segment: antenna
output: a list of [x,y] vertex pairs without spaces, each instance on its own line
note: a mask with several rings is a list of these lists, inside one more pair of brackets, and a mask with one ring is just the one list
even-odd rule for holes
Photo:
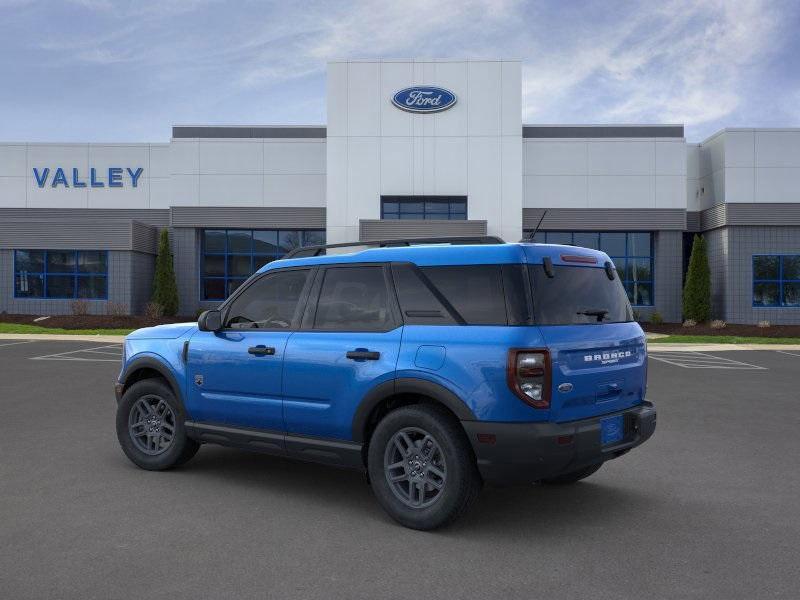
[[545,209],[539,221],[533,231],[530,235],[528,239],[533,240],[541,225],[549,209]]

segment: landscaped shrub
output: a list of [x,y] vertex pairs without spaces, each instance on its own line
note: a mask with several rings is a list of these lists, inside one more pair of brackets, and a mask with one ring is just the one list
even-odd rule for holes
[[163,316],[163,307],[159,303],[155,302],[148,302],[145,307],[145,315],[148,319],[153,320],[157,320]]
[[661,324],[664,322],[663,318],[658,311],[654,311],[651,316],[650,322],[653,324]]
[[163,315],[176,316],[178,309],[178,297],[177,286],[173,264],[173,258],[170,246],[168,231],[164,229],[161,233],[156,261],[152,301],[160,305]]
[[685,328],[689,328],[694,327],[698,324],[695,320],[691,319],[685,319],[687,320],[683,321],[682,326]]
[[123,316],[127,315],[127,307],[125,304],[114,302],[109,301],[106,307],[106,311],[107,315],[112,316]]
[[769,328],[771,325],[770,321],[766,320],[761,320],[763,321],[759,321],[757,325],[760,328]]
[[710,317],[711,306],[710,299],[710,271],[707,258],[705,240],[701,236],[695,234],[683,294],[683,311],[685,319],[700,322],[707,321]]
[[71,313],[76,316],[84,316],[89,314],[89,302],[84,299],[77,299],[70,302]]
[[726,322],[722,320],[716,319],[717,320],[712,320],[710,323],[710,327],[713,329],[722,329],[726,327]]

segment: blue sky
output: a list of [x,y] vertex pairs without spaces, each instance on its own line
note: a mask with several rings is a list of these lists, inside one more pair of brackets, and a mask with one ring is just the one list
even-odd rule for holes
[[685,123],[688,140],[698,142],[722,127],[800,126],[800,1],[669,0],[648,2],[611,2],[475,0],[344,2],[169,0],[79,0],[64,2],[0,0],[0,141],[167,141],[172,124],[321,124],[325,122],[325,64],[328,59],[387,57],[500,57],[523,59],[523,123]]

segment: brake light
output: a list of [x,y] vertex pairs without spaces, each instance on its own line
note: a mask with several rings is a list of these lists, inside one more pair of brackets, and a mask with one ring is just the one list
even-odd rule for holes
[[544,409],[549,408],[551,395],[551,365],[549,352],[544,349],[513,349],[509,351],[507,369],[507,381],[510,389],[525,403],[535,408]]
[[578,255],[568,255],[562,254],[560,257],[563,262],[569,262],[589,264],[597,264],[597,257]]

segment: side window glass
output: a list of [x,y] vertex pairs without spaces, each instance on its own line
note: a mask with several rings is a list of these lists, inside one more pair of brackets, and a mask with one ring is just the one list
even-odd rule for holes
[[310,271],[304,269],[278,272],[264,276],[251,285],[238,297],[233,301],[227,314],[227,327],[237,329],[289,329],[295,317],[301,295]]
[[348,331],[386,331],[391,327],[392,321],[388,300],[388,296],[383,266],[369,267],[338,267],[326,269],[321,289],[314,322],[314,329]]
[[500,265],[474,265],[472,266],[459,266],[425,267],[421,269],[430,280],[469,325],[507,325],[508,321],[500,269]]
[[430,325],[455,324],[455,321],[447,310],[425,284],[411,265],[398,264],[392,266],[393,277],[405,323],[409,324]]

